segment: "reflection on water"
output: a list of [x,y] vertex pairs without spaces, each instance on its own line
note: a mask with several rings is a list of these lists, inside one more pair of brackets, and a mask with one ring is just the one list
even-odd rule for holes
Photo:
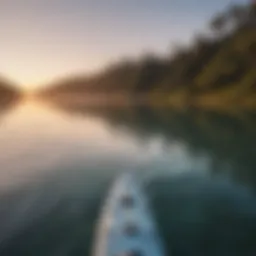
[[182,111],[144,107],[116,107],[102,108],[98,107],[53,109],[46,105],[40,105],[34,102],[26,102],[12,109],[1,118],[0,135],[0,164],[1,168],[0,179],[0,255],[89,255],[95,221],[99,212],[100,204],[111,181],[117,174],[127,170],[134,170],[138,172],[138,177],[144,179],[167,249],[175,255],[254,255],[256,251],[254,235],[256,231],[256,203],[255,199],[256,177],[256,160],[254,156],[256,151],[256,113],[222,113],[196,110]]

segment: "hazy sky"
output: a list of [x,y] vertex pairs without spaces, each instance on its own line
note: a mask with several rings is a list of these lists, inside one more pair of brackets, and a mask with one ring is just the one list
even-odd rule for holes
[[128,56],[136,56],[145,52],[154,51],[163,53],[171,50],[171,42],[188,41],[195,33],[205,30],[206,23],[217,11],[221,11],[224,7],[232,3],[239,3],[248,2],[248,0],[239,0],[235,1],[227,0],[0,0],[0,73],[27,88],[42,85],[53,79],[74,73],[86,72],[100,68],[113,60]]

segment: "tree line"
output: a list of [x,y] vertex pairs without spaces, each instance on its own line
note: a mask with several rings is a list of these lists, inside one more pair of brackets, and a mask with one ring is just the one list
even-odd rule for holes
[[223,12],[216,15],[209,24],[209,31],[202,33],[196,35],[193,42],[187,47],[183,46],[176,47],[173,52],[164,58],[152,53],[139,59],[139,61],[131,60],[123,60],[117,63],[110,65],[96,74],[89,76],[84,75],[71,77],[61,80],[51,85],[43,94],[50,95],[75,94],[88,93],[103,94],[108,96],[117,94],[137,96],[146,95],[154,98],[164,98],[168,100],[179,98],[189,100],[195,97],[202,95],[210,100],[223,99],[226,101],[247,101],[254,103],[256,88],[256,10],[255,5],[234,5]]

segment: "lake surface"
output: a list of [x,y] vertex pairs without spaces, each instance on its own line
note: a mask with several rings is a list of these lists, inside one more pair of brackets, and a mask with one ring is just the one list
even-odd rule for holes
[[220,113],[213,111],[157,109],[143,106],[131,107],[56,107],[33,101],[24,101],[0,112],[0,255],[14,256],[43,255],[89,255],[93,241],[94,228],[103,201],[111,183],[118,174],[132,170],[144,182],[166,249],[166,255],[214,255],[256,255],[256,113],[250,112],[228,111]]

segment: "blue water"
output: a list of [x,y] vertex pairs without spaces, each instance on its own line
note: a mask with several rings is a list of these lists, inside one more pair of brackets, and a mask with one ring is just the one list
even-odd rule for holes
[[30,100],[21,102],[0,114],[0,255],[13,256],[26,255],[90,255],[91,247],[94,242],[95,223],[100,212],[101,205],[112,181],[120,173],[132,170],[136,172],[138,179],[143,180],[168,255],[252,255],[256,255],[256,200],[255,196],[256,180],[256,113],[220,113],[209,111],[176,111],[168,109],[152,109],[147,107],[105,108],[70,108],[56,107]]

